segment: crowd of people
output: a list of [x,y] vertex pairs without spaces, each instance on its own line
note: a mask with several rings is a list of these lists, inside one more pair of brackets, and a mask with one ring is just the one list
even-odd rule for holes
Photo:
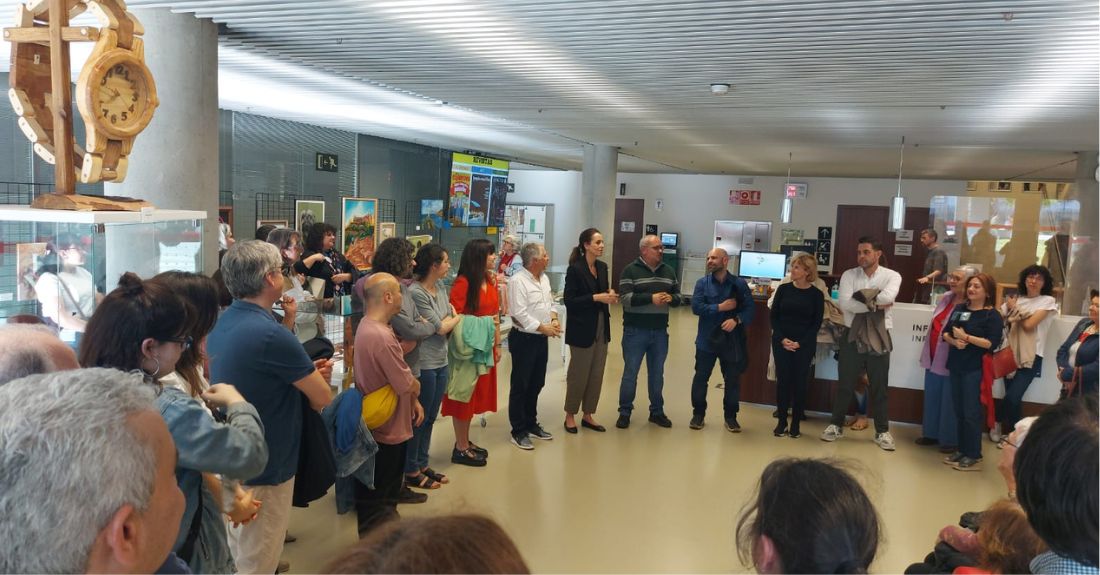
[[[504,323],[511,363],[507,410],[512,444],[523,451],[554,438],[538,416],[538,398],[545,384],[550,339],[563,336],[570,350],[562,426],[568,434],[608,431],[596,418],[611,337],[611,306],[622,305],[624,371],[619,385],[617,429],[630,427],[642,359],[647,363],[648,422],[669,429],[663,394],[670,309],[686,302],[657,235],[642,236],[638,254],[612,288],[600,230],[584,229],[570,255],[562,299],[569,325],[563,325],[549,279],[547,247],[506,238],[502,263],[489,239],[472,239],[462,250],[457,276],[447,289],[450,255],[442,246],[389,238],[378,245],[370,272],[359,276],[334,249],[335,230],[320,222],[307,231],[265,230],[263,239],[230,242],[222,258],[217,281],[198,274],[168,271],[146,280],[127,272],[81,324],[79,341],[62,341],[48,325],[0,325],[0,534],[10,543],[0,554],[1,572],[129,572],[276,573],[279,569],[292,503],[314,499],[336,481],[337,500],[356,512],[360,543],[329,564],[328,572],[529,572],[509,536],[492,519],[476,516],[399,519],[398,503],[417,503],[452,481],[429,462],[433,425],[439,415],[450,416],[455,430],[450,463],[485,468],[490,452],[469,440],[472,418],[497,410],[497,368],[502,356]],[[938,264],[922,281],[945,275],[950,289],[937,303],[920,363],[925,371],[924,425],[917,443],[944,449],[947,464],[964,471],[980,468],[983,425],[989,421],[1010,496],[961,526],[943,529],[935,550],[913,573],[965,568],[986,572],[1093,572],[1097,571],[1097,298],[1056,355],[1064,399],[1035,418],[1021,418],[1021,398],[1042,369],[1045,336],[1056,313],[1049,270],[1033,265],[1020,272],[1018,294],[995,309],[993,278],[965,266],[948,273]],[[903,278],[882,264],[882,245],[873,237],[857,240],[857,267],[842,273],[835,302],[825,293],[813,256],[796,255],[769,305],[778,403],[775,437],[800,438],[809,377],[820,337],[827,332],[837,348],[839,380],[823,442],[840,440],[858,381],[866,379],[876,446],[895,451],[886,409],[893,309]],[[882,534],[878,513],[848,462],[782,458],[767,466],[736,527],[737,552],[761,573],[864,573],[874,560]],[[718,247],[707,254],[707,274],[695,284],[689,305],[697,320],[689,429],[704,429],[709,381],[716,362],[723,377],[723,428],[738,434],[740,378],[750,361],[746,334],[757,307],[746,281],[728,271],[730,255]],[[351,293],[363,303],[350,368],[353,385],[334,397],[330,385],[335,350],[319,319],[333,297]],[[982,403],[990,353],[1009,341],[1018,369],[1006,379],[1002,415],[991,421]],[[316,470],[318,430],[332,471],[328,480]],[[69,538],[40,537],[61,528]],[[221,291],[233,298],[223,309]]]

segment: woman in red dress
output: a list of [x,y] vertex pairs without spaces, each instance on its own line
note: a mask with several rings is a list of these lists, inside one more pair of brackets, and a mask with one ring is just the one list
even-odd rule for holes
[[488,451],[468,440],[471,421],[476,414],[496,411],[497,391],[496,387],[497,373],[496,364],[500,359],[500,343],[499,322],[500,306],[494,271],[495,249],[493,243],[486,239],[474,239],[467,243],[463,251],[456,279],[450,291],[450,301],[458,314],[477,316],[492,316],[497,327],[494,343],[494,365],[489,372],[479,377],[469,402],[458,402],[444,395],[441,412],[443,416],[451,416],[454,426],[456,442],[452,454],[452,463],[481,467],[487,464]]

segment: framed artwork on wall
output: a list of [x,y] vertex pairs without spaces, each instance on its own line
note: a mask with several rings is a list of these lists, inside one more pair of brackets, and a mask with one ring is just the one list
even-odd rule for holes
[[295,203],[295,226],[298,231],[305,235],[309,227],[316,223],[323,223],[325,220],[325,202],[314,200],[297,200]]
[[345,256],[359,270],[366,270],[370,268],[372,259],[378,239],[377,212],[377,199],[352,198],[344,197],[342,201],[341,229],[342,233],[342,249]]
[[278,228],[284,228],[289,227],[289,223],[287,220],[265,219],[258,220],[256,225],[257,229],[265,225],[272,225]]
[[379,230],[379,242],[384,241],[390,238],[396,237],[396,222],[383,222],[378,224]]

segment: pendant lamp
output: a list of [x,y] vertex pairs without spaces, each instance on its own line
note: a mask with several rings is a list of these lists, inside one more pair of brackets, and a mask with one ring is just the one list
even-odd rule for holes
[[788,192],[790,185],[791,164],[794,154],[789,152],[789,156],[787,180],[781,205],[780,219],[782,223],[786,224],[791,223],[792,217],[794,198],[791,197]]
[[903,165],[905,136],[902,136],[899,154],[899,159],[898,182],[896,196],[891,200],[888,231],[893,231],[904,229],[906,205],[905,200],[901,194],[902,171]]

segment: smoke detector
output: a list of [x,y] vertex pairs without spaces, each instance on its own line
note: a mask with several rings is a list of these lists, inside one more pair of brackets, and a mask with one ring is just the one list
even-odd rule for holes
[[727,94],[730,89],[730,85],[723,83],[711,83],[710,88],[712,94],[717,95],[723,95]]

